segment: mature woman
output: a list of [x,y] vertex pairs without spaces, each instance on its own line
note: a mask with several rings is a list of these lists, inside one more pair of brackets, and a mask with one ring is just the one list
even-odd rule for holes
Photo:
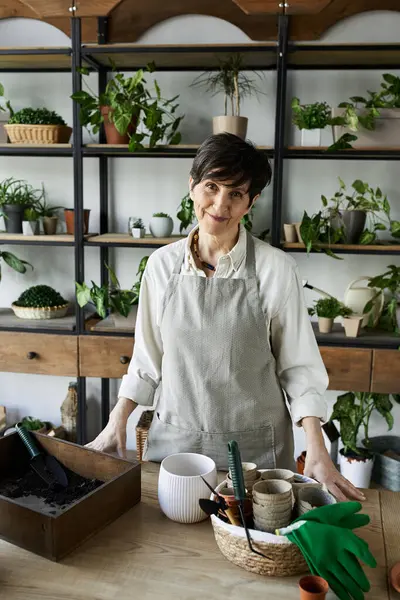
[[88,447],[103,451],[117,451],[125,456],[127,419],[136,406],[155,406],[155,414],[146,443],[145,456],[146,460],[159,461],[171,453],[193,451],[213,458],[219,468],[227,468],[227,441],[237,440],[243,461],[253,461],[263,468],[294,467],[293,423],[304,428],[307,441],[306,474],[324,483],[338,499],[364,499],[363,495],[337,472],[324,445],[320,424],[327,419],[327,408],[323,396],[328,384],[328,379],[311,326],[295,261],[289,255],[250,235],[241,223],[271,178],[271,169],[267,158],[249,143],[229,134],[210,136],[201,146],[191,168],[189,186],[198,224],[185,239],[156,250],[150,257],[142,280],[133,356],[120,388],[117,402],[106,427]]

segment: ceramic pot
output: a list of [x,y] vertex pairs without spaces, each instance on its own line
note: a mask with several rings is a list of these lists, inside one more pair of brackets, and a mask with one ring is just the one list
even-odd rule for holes
[[301,474],[302,476],[304,473],[305,463],[306,455],[306,451],[303,451],[296,461],[297,473]]
[[298,238],[295,225],[293,224],[284,224],[283,229],[284,227],[284,238],[286,242],[290,243],[294,243],[298,241]]
[[207,519],[208,515],[201,509],[198,501],[202,498],[209,498],[210,491],[200,476],[204,478],[214,490],[217,484],[217,472],[215,462],[209,457],[194,453],[178,453],[167,456],[161,463],[158,482],[158,498],[161,510],[171,520],[182,523],[195,523]]
[[321,144],[321,129],[301,129],[301,146],[306,147],[319,147]]
[[343,210],[341,213],[341,220],[343,224],[344,230],[345,239],[345,243],[350,244],[357,244],[364,229],[366,220],[366,212],[361,210]]
[[56,216],[52,216],[54,217],[43,217],[42,221],[44,233],[47,235],[52,235],[56,234],[57,227],[58,221],[58,217]]
[[24,221],[22,222],[22,226],[23,234],[26,235],[38,235],[39,233],[39,221],[37,220],[35,221]]
[[[64,209],[65,220],[66,224],[66,229],[68,234],[74,234],[74,209]],[[90,212],[90,209],[84,209],[84,234],[88,234],[88,228]]]
[[4,219],[6,231],[9,233],[23,233],[22,224],[24,212],[26,207],[23,205],[5,204],[2,208],[5,215]]
[[109,117],[109,113],[113,111],[112,107],[106,106],[101,106],[100,110],[104,120],[104,128],[107,144],[112,144],[116,145],[121,144],[129,144],[129,135],[135,133],[137,125],[137,116],[133,117],[127,133],[123,135],[119,133],[115,126],[113,122],[110,122]]
[[361,488],[369,488],[370,484],[374,460],[373,456],[368,458],[359,456],[344,456],[343,451],[340,449],[339,456],[340,473],[346,478],[356,487]]
[[143,228],[133,228],[131,229],[132,237],[137,239],[144,238],[145,236],[145,229]]
[[318,576],[314,575],[308,575],[300,579],[299,583],[300,593],[300,600],[324,600],[329,590],[329,586],[326,580]]
[[333,318],[319,317],[318,318],[319,333],[330,333],[332,330],[334,320]]
[[248,118],[240,116],[217,116],[213,118],[213,134],[217,134],[225,132],[233,134],[242,139],[246,138],[248,122]]
[[359,333],[360,328],[363,317],[362,315],[351,315],[351,316],[343,318],[343,324],[345,331],[347,337],[357,337]]
[[150,234],[151,233],[153,237],[158,238],[170,237],[173,230],[174,225],[173,221],[171,217],[157,217],[153,216],[149,223]]

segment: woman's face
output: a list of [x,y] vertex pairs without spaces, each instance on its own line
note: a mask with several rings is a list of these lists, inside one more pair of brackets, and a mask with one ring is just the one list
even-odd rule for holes
[[[192,189],[193,181],[191,177],[189,182],[191,199],[193,200],[195,212],[201,230],[211,235],[223,235],[229,232],[236,232],[241,220],[251,209],[247,183],[237,187],[228,187],[226,182],[215,181],[211,179],[205,179],[198,184]],[[257,199],[255,196],[253,203]]]

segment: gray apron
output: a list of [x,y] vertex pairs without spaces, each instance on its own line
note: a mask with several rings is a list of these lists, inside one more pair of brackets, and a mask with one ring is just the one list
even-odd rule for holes
[[265,314],[263,314],[256,276],[254,241],[247,231],[247,246],[245,271],[242,278],[211,278],[180,274],[185,254],[185,247],[176,262],[164,296],[160,326],[163,346],[162,375],[156,394],[156,408],[144,450],[144,459],[159,462],[171,453],[188,452],[200,453],[212,457],[219,469],[228,469],[228,441],[235,439],[239,445],[242,461],[255,462],[261,468],[294,468],[294,455],[292,422],[276,372],[276,364],[271,349]]

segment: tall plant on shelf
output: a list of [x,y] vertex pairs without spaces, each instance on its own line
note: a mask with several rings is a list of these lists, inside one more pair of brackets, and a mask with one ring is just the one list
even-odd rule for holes
[[[243,98],[262,93],[256,84],[254,78],[249,77],[245,71],[243,63],[243,55],[236,53],[228,57],[219,61],[219,67],[217,71],[207,71],[202,73],[193,80],[191,87],[204,87],[206,93],[208,93],[212,96],[222,93],[224,99],[223,103],[224,109],[223,116],[218,116],[213,118],[213,130],[214,134],[222,132],[226,132],[231,133],[243,138],[246,138],[248,118],[241,116],[241,107]],[[261,74],[253,70],[252,72],[261,79]]]
[[[392,264],[387,266],[387,270],[382,274],[370,278],[367,286],[377,290],[375,295],[371,299],[365,306],[364,312],[367,313],[373,308],[375,300],[382,292],[386,294],[384,305],[378,321],[376,325],[379,329],[398,334],[400,333],[400,267]],[[372,316],[371,321],[368,325],[373,326]]]
[[[82,90],[71,95],[71,98],[80,104],[80,121],[83,126],[90,127],[94,134],[99,132],[101,124],[104,123],[108,143],[127,143],[131,152],[144,148],[145,141],[151,149],[158,144],[179,144],[181,135],[178,129],[183,117],[175,114],[179,106],[177,102],[179,95],[166,99],[162,97],[161,90],[156,80],[154,80],[154,92],[150,93],[145,76],[154,72],[156,68],[154,63],[148,63],[145,69],[140,69],[133,75],[129,77],[117,71],[115,65],[111,64],[114,76],[107,84],[104,92],[97,94],[86,84],[89,91]],[[78,68],[79,72],[85,76],[89,75],[89,70],[85,68]]]

